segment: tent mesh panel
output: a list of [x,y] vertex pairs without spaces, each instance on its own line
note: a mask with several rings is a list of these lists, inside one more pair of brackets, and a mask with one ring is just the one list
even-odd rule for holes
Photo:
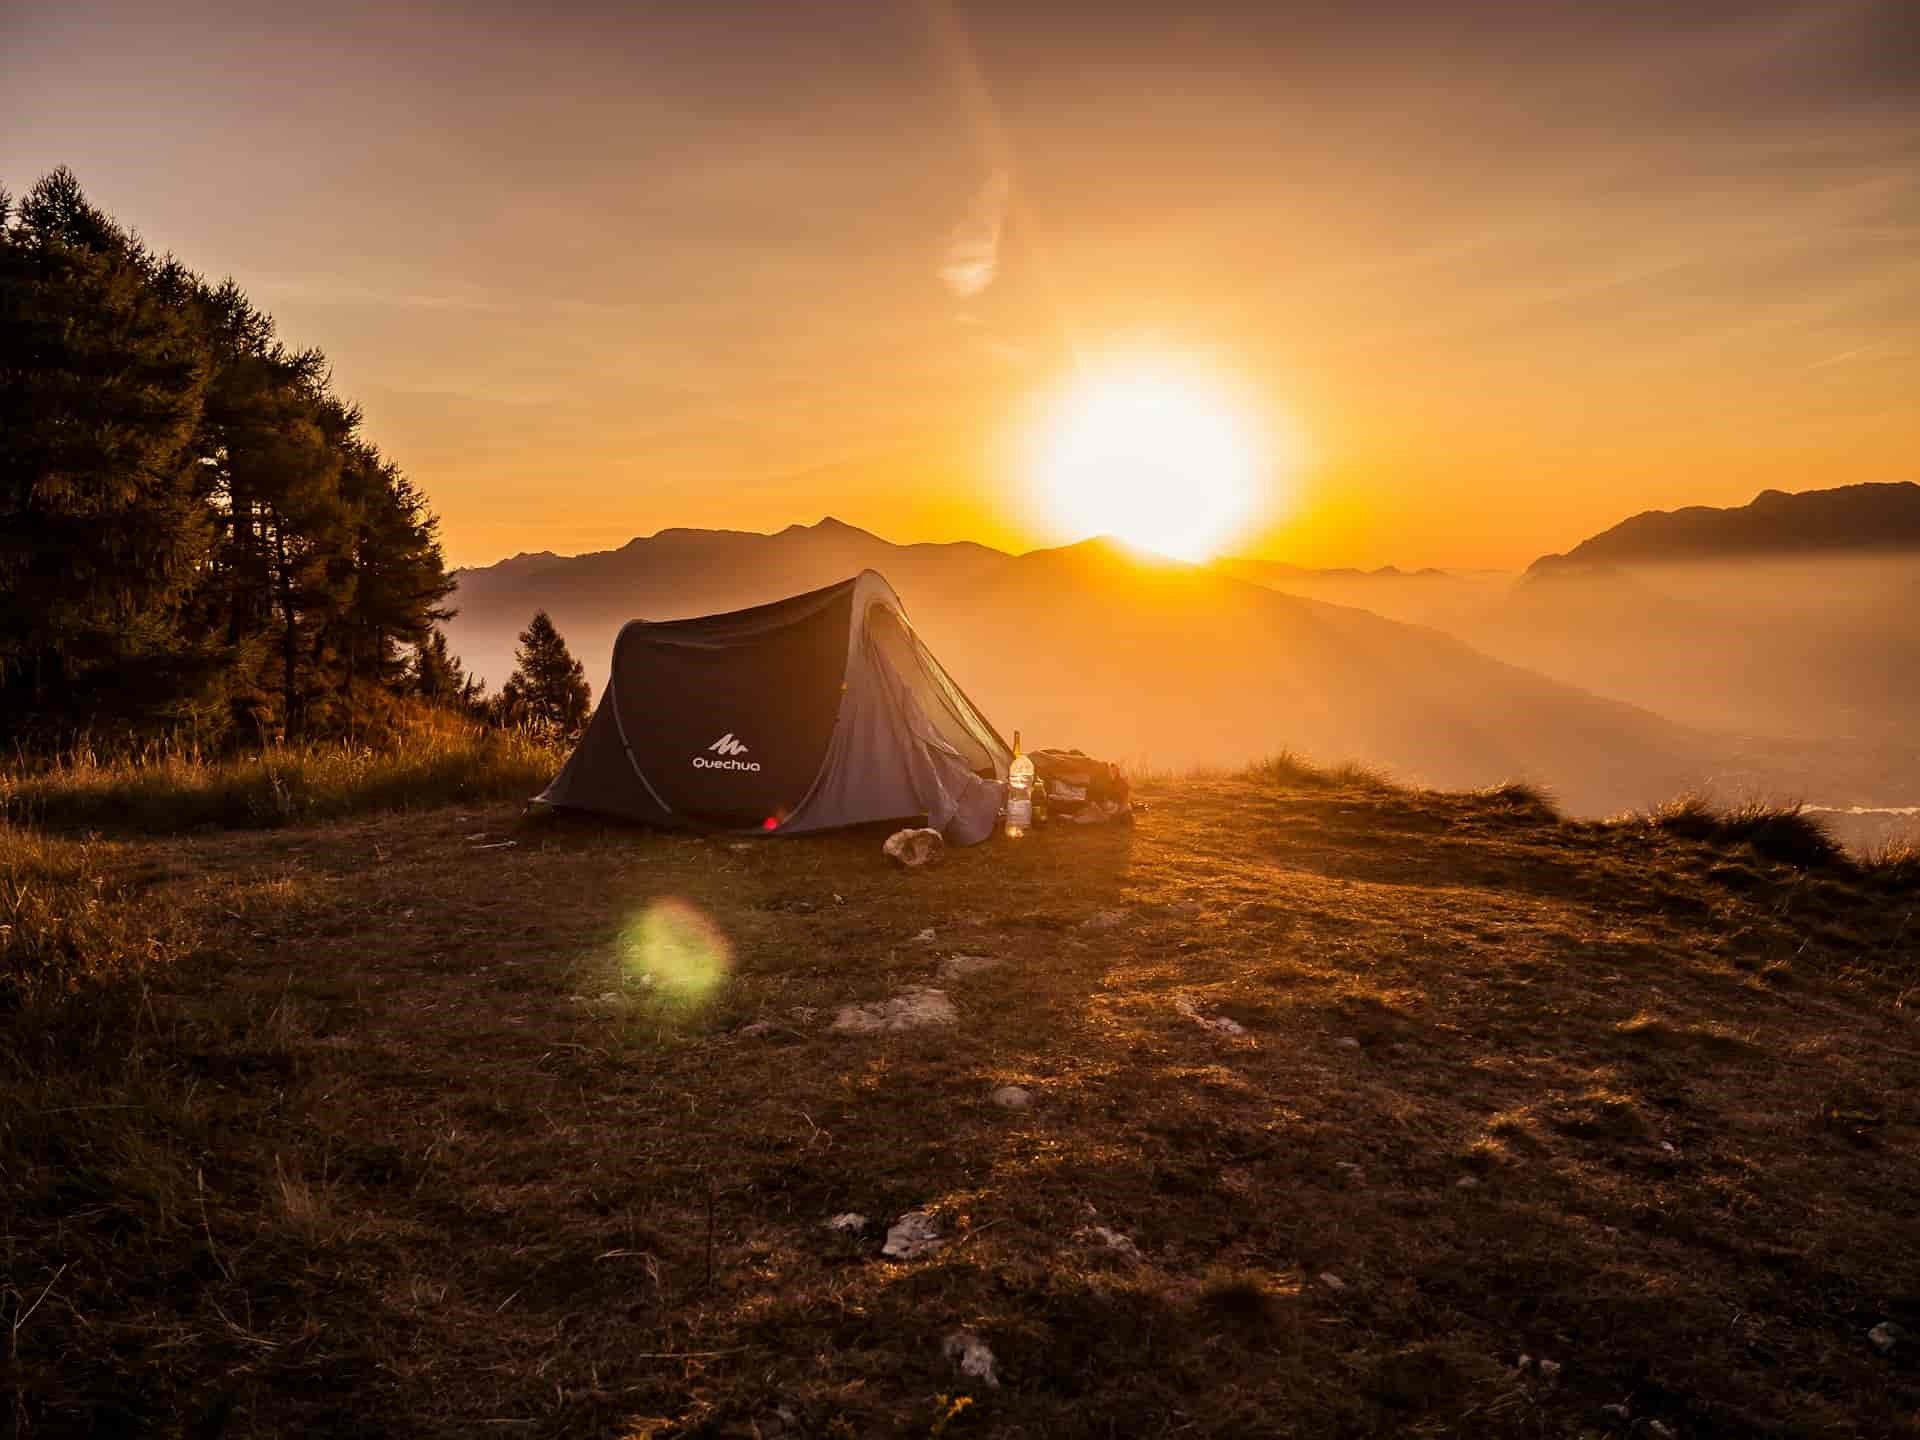
[[885,603],[874,603],[867,611],[866,635],[869,644],[906,687],[937,734],[959,753],[973,772],[984,777],[1004,779],[1010,758],[1009,747],[968,699],[898,612]]

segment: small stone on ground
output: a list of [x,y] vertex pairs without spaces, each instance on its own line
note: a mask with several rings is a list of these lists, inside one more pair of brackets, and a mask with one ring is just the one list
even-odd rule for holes
[[950,1025],[958,1022],[959,1012],[943,990],[926,987],[912,987],[897,996],[865,1006],[848,1006],[840,1008],[831,1026],[832,1031],[848,1033],[869,1033],[904,1030],[934,1025]]
[[940,965],[939,978],[946,982],[968,977],[998,966],[1001,962],[998,957],[963,954],[953,954]]
[[899,1217],[889,1229],[882,1254],[892,1259],[910,1260],[943,1248],[947,1242],[939,1233],[936,1222],[932,1216],[924,1212],[909,1212]]
[[993,1090],[991,1098],[993,1103],[1003,1108],[1014,1109],[1024,1109],[1029,1107],[1033,1098],[1031,1092],[1022,1087],[1009,1085]]
[[916,868],[939,861],[945,854],[945,841],[938,831],[928,828],[910,828],[895,832],[884,842],[883,851],[893,862],[906,868]]
[[997,1388],[999,1384],[995,1371],[996,1359],[984,1341],[971,1331],[963,1330],[949,1335],[944,1344],[944,1352],[949,1359],[954,1361],[963,1375],[977,1379],[989,1387]]
[[1131,1263],[1142,1263],[1144,1258],[1133,1240],[1125,1234],[1104,1226],[1093,1226],[1091,1232],[1105,1247]]
[[855,1212],[845,1212],[824,1222],[824,1227],[835,1232],[858,1234],[865,1230],[869,1222],[867,1217]]
[[1206,1028],[1225,1035],[1236,1036],[1246,1034],[1245,1029],[1237,1022],[1225,1016],[1208,1016],[1200,1012],[1194,1002],[1188,997],[1183,996],[1175,999],[1175,1009],[1181,1014]]

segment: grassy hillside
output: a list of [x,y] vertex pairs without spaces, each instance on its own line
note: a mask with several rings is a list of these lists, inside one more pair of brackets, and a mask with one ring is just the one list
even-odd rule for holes
[[[875,833],[756,843],[561,825],[522,830],[508,805],[196,836],[77,840],[0,827],[0,938],[11,973],[56,977],[10,1002],[0,1108],[7,1403],[20,1433],[246,1435],[1895,1435],[1920,1430],[1920,1199],[1915,875],[1910,866],[1790,868],[1798,830],[1716,826],[1694,809],[1622,826],[1564,825],[1527,795],[1412,795],[1278,765],[1261,774],[1157,786],[1133,828],[1065,829],[958,853],[925,873],[887,868]],[[951,1023],[897,1031],[834,1027],[841,1010],[903,998],[934,1012],[950,1003]],[[922,1211],[945,1244],[911,1261],[880,1254],[888,1225]]]

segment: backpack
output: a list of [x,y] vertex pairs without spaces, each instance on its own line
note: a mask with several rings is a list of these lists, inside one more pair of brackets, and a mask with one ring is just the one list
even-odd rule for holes
[[1092,758],[1077,749],[1043,749],[1028,752],[1045,805],[1052,814],[1071,818],[1090,808],[1111,814],[1127,809],[1130,792],[1129,782],[1117,764]]

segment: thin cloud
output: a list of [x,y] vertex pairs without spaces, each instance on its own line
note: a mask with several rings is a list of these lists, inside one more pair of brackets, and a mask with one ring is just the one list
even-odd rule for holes
[[996,278],[1008,195],[1008,174],[1002,169],[991,174],[976,195],[968,216],[954,229],[938,276],[957,297],[973,298],[986,290]]

